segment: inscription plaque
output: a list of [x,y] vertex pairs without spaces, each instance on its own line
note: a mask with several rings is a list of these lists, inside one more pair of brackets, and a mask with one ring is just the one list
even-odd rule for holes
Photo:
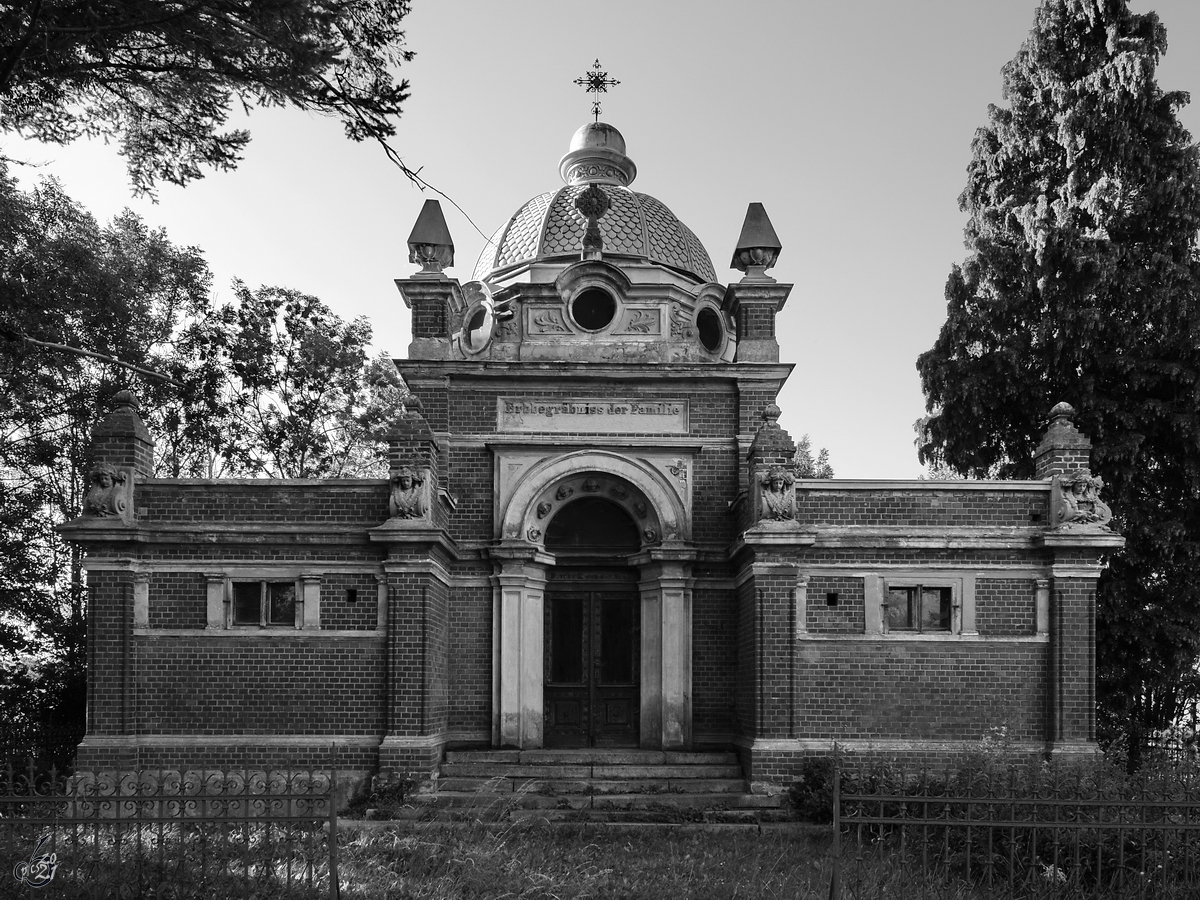
[[501,398],[497,402],[497,430],[503,432],[580,432],[609,434],[626,433],[662,433],[685,434],[689,432],[688,402],[684,400],[638,400],[599,398],[548,399],[542,398]]

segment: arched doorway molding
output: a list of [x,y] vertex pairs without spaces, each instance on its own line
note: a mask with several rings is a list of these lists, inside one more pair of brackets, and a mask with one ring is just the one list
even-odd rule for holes
[[[521,540],[542,547],[543,522],[571,498],[588,493],[596,493],[622,505],[639,524],[654,531],[654,537],[645,539],[643,549],[659,544],[690,540],[690,517],[682,497],[665,476],[646,461],[603,450],[582,450],[540,461],[523,473],[501,514],[500,536],[506,541]],[[589,478],[597,482],[596,491],[584,490]],[[557,492],[568,488],[574,493],[560,498]],[[530,537],[535,530],[538,538]]]
[[692,563],[696,556],[690,545],[690,518],[683,500],[672,484],[648,463],[599,449],[571,453],[535,463],[520,479],[500,515],[500,539],[488,550],[493,563],[493,746],[526,749],[544,746],[544,636],[545,592],[549,570],[557,560],[544,546],[545,526],[560,508],[581,496],[601,496],[628,511],[642,530],[642,547],[628,558],[631,567],[637,567],[641,614],[640,746],[653,749],[682,749],[691,745],[691,663]]

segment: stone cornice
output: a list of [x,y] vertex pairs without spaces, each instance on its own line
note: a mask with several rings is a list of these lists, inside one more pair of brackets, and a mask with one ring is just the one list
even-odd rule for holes
[[1069,550],[1100,552],[1119,549],[1125,546],[1125,537],[1106,531],[1089,531],[1082,529],[1065,529],[1044,532],[1037,544],[1056,551]]
[[249,522],[232,524],[167,522],[156,521],[140,525],[125,526],[118,523],[91,519],[68,522],[57,529],[65,539],[82,544],[107,543],[195,544],[208,545],[231,544],[336,544],[365,543],[374,524],[348,525],[313,525]]
[[696,379],[724,378],[733,381],[744,380],[782,382],[788,378],[795,365],[790,363],[725,364],[721,363],[617,363],[560,361],[546,362],[517,361],[427,360],[395,359],[395,363],[407,382],[411,379],[454,377],[466,380],[493,380],[510,376],[525,385],[543,380],[559,386],[565,380],[577,379],[592,382],[598,379],[620,382],[652,382],[661,390],[675,389],[670,381],[677,380],[687,389],[694,389]]
[[1046,532],[1040,527],[934,526],[817,526],[815,547],[935,549],[1032,549],[1039,546],[1039,538]]

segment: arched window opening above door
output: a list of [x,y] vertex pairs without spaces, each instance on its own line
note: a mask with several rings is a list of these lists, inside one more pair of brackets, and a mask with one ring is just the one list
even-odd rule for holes
[[565,505],[552,519],[546,529],[545,547],[552,552],[602,551],[615,554],[636,552],[642,544],[642,536],[636,524],[620,506],[602,498],[584,497]]

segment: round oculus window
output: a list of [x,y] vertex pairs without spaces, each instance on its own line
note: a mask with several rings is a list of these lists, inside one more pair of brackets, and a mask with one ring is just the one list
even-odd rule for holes
[[724,328],[720,316],[716,310],[711,307],[704,307],[699,312],[696,319],[696,323],[699,340],[706,350],[712,353],[718,352],[723,342],[724,336]]
[[571,315],[579,326],[590,331],[597,331],[609,325],[616,315],[617,305],[615,298],[603,289],[592,287],[584,290],[573,299],[571,306]]
[[486,308],[480,305],[468,314],[462,330],[463,343],[470,352],[478,352],[484,349],[490,341],[492,334],[492,318]]

